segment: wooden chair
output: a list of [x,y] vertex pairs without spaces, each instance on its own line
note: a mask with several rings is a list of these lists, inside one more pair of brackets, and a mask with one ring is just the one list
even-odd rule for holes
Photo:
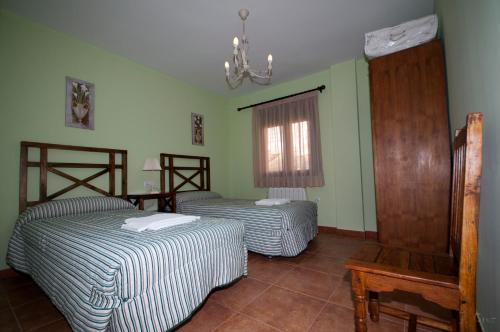
[[476,277],[480,184],[482,157],[482,113],[470,113],[467,117],[467,122],[464,128],[456,131],[454,142],[454,160],[452,186],[450,249],[450,254],[431,254],[410,249],[391,247],[379,244],[367,244],[363,247],[346,262],[346,267],[351,270],[355,309],[355,331],[367,331],[365,301],[366,292],[368,291],[368,310],[373,321],[378,321],[380,312],[408,320],[409,324],[409,331],[415,331],[417,323],[447,331],[456,331],[457,322],[444,322],[408,313],[402,310],[379,304],[378,293],[399,290],[422,295],[422,297],[443,307],[458,312],[458,327],[460,331],[476,331]]

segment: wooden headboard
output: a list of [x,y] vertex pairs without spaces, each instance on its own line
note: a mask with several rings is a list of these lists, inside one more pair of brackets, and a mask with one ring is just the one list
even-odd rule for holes
[[[160,176],[161,176],[160,183],[162,193],[168,192],[173,193],[185,191],[210,191],[210,157],[170,154],[162,153],[160,156],[160,163],[161,167]],[[184,187],[190,185],[194,188],[192,189],[184,189]],[[183,180],[179,184],[175,185],[177,179]],[[187,171],[193,174],[186,174]],[[167,180],[168,182],[168,191],[167,188]]]
[[[110,149],[106,148],[88,147],[42,143],[21,141],[20,160],[19,205],[19,211],[22,212],[28,207],[44,202],[52,200],[81,186],[85,187],[105,196],[120,196],[125,199],[127,195],[127,150]],[[48,160],[50,150],[60,150],[108,154],[108,163],[55,162]],[[39,168],[39,198],[35,201],[28,201],[28,168]],[[51,194],[48,193],[48,174],[49,172],[74,183]],[[61,170],[62,169],[101,169],[98,172],[83,179],[79,179]],[[104,190],[94,185],[89,182],[109,172],[108,176],[109,180],[108,189]],[[116,195],[116,184],[115,177],[116,169],[121,169],[121,191],[120,195]],[[29,149],[35,149],[39,150],[39,161],[29,161]],[[121,155],[121,163],[117,164],[115,160],[117,155]]]

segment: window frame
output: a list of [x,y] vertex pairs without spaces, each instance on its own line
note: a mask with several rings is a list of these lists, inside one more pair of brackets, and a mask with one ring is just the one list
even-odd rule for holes
[[[295,156],[293,152],[293,131],[292,127],[294,124],[303,122],[307,123],[307,141],[309,154],[311,154],[312,148],[312,140],[313,140],[311,128],[311,119],[303,117],[303,118],[296,119],[292,122],[288,123],[274,123],[266,125],[262,129],[265,140],[264,144],[266,148],[264,157],[266,161],[266,175],[271,176],[285,176],[288,174],[292,173],[303,176],[308,176],[312,174],[312,163],[309,156],[308,167],[306,170],[293,170],[293,160]],[[268,130],[275,127],[282,127],[283,131],[282,138],[283,142],[281,145],[285,150],[289,145],[291,153],[287,153],[282,150],[281,152],[283,161],[282,166],[280,171],[269,171],[269,151],[267,147],[268,145]]]

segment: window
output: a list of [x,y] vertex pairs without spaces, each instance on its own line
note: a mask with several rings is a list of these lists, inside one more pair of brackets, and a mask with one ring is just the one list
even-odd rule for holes
[[309,140],[308,121],[302,121],[293,123],[292,124],[292,129],[291,133],[293,154],[292,157],[293,162],[293,166],[292,166],[295,171],[305,171],[310,169],[309,156]]
[[267,172],[278,172],[283,171],[283,155],[282,142],[283,136],[282,134],[283,130],[283,126],[276,126],[267,128],[266,136],[267,140]]
[[319,118],[316,106],[316,94],[313,98],[301,98],[293,97],[294,101],[286,100],[277,104],[266,105],[262,108],[257,108],[253,110],[254,158],[254,182],[257,187],[281,187],[289,186],[293,187],[320,186],[324,184],[321,160],[321,148],[319,132]]
[[[285,126],[275,126],[266,128],[266,164],[267,172],[271,173],[282,172],[285,168],[284,149],[283,151],[284,146],[291,146],[290,168],[295,171],[307,171],[310,169],[309,146],[309,140],[308,121],[292,122],[288,130],[284,130]],[[288,132],[288,135],[284,135],[284,133]],[[287,143],[284,139],[288,139]]]

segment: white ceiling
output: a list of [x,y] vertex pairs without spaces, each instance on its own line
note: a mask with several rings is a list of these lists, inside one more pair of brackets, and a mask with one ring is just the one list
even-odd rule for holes
[[247,34],[250,44],[250,60],[253,67],[265,66],[268,52],[273,54],[273,85],[325,69],[338,62],[363,55],[364,33],[433,13],[433,0],[245,0],[83,0],[0,0],[2,8],[32,19],[54,29],[71,35],[114,53],[151,67],[178,79],[225,96],[239,95],[262,88],[248,82],[235,90],[229,90],[224,79],[224,61],[232,55],[232,40],[235,35],[241,35],[241,22],[237,14],[239,8],[247,8],[251,11],[247,23]]

